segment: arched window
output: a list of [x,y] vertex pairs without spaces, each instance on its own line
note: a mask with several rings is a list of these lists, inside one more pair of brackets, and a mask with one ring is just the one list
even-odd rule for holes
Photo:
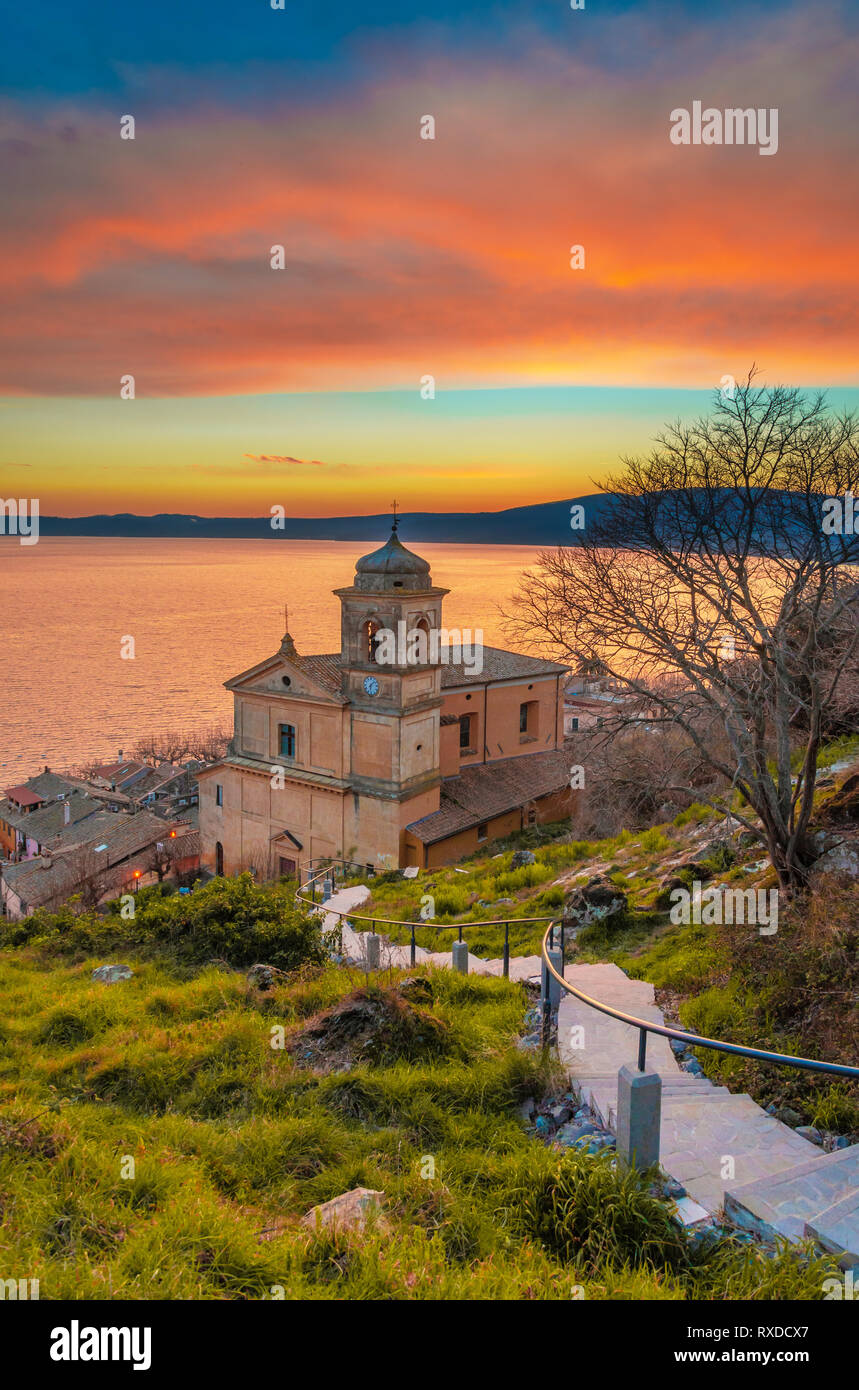
[[422,634],[416,645],[416,661],[421,664],[430,663],[432,659],[430,644],[430,625],[427,619],[422,616],[415,625],[416,631]]
[[377,660],[377,655],[379,640],[377,636],[379,629],[378,624],[368,620],[363,626],[364,640],[364,652],[365,660],[369,663],[375,664]]
[[215,849],[215,872],[216,876],[223,876],[224,872],[224,854],[222,842],[216,842]]

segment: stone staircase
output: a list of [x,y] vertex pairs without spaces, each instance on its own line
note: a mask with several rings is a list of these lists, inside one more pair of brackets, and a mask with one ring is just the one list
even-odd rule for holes
[[[747,1094],[738,1095],[681,1070],[666,1038],[648,1035],[647,1067],[660,1073],[662,1084],[660,1163],[665,1172],[680,1183],[705,1212],[715,1215],[723,1211],[734,1224],[770,1237],[781,1236],[794,1241],[810,1236],[849,1267],[859,1262],[859,1145],[827,1154],[760,1108]],[[563,997],[559,1011],[559,1051],[583,1100],[591,1106],[609,1129],[616,1130],[617,1072],[623,1064],[637,1065],[639,1030],[600,1014],[571,995]],[[650,984],[630,979],[616,965],[567,965],[564,978],[590,996],[649,1021],[663,1021]]]
[[[666,1173],[684,1186],[693,1200],[682,1213],[687,1222],[722,1213],[736,1225],[771,1238],[778,1235],[794,1242],[811,1236],[846,1268],[859,1263],[859,1145],[827,1154],[764,1111],[746,1094],[736,1094],[681,1069],[667,1039],[650,1033],[647,1044],[647,1068],[658,1072],[662,1082],[660,1165]],[[606,1127],[616,1132],[617,1074],[623,1064],[637,1065],[639,1030],[609,1017],[565,993],[558,1011],[558,1051],[583,1102],[588,1104]],[[664,1022],[650,983],[631,979],[613,964],[578,964],[565,966],[565,979],[591,997],[650,1022]],[[370,893],[364,885],[339,891],[325,906],[343,911],[357,910]],[[540,955],[510,959],[510,979],[525,980],[541,974]],[[409,946],[383,942],[382,967],[409,968]],[[343,924],[343,954],[360,962],[365,952],[362,934]],[[416,948],[416,963],[449,968],[452,954]],[[502,960],[485,960],[468,954],[468,970],[473,973],[501,975]],[[336,930],[338,919],[333,911],[325,918],[325,930]]]

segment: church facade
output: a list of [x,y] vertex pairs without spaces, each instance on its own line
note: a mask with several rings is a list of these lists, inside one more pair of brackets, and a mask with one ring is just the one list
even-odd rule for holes
[[[315,858],[342,857],[376,869],[414,865],[425,869],[457,860],[495,839],[535,822],[559,819],[570,813],[569,760],[563,749],[564,665],[483,646],[481,663],[446,660],[461,653],[436,648],[446,590],[433,585],[429,564],[400,543],[395,524],[387,544],[357,562],[353,585],[334,591],[341,604],[341,641],[338,653],[302,655],[287,632],[277,653],[226,682],[235,697],[234,734],[227,757],[199,774],[201,862],[214,873],[233,874],[251,868],[259,879],[295,874]],[[392,661],[386,657],[382,637],[399,631],[420,636]]]

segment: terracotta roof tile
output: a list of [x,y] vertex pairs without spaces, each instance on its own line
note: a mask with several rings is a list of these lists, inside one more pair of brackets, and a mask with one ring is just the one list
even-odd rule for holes
[[431,844],[524,805],[531,800],[568,787],[570,775],[569,754],[562,750],[525,755],[492,763],[467,766],[455,777],[442,782],[440,809],[405,827],[422,843]]

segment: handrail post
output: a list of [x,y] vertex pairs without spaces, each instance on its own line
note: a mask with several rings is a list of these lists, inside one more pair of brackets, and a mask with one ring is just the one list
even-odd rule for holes
[[413,921],[411,924],[410,945],[410,963],[411,967],[414,967],[416,963],[416,940],[415,925]]
[[462,933],[462,925],[460,922],[458,925],[458,942],[462,942],[463,938]]
[[551,1036],[551,1005],[547,989],[542,1000],[541,1041],[543,1049],[548,1048]]
[[565,962],[565,922],[562,916],[560,927],[560,946],[562,962]]
[[509,979],[510,952],[509,947],[509,921],[505,921],[505,933],[503,953],[503,977]]
[[646,1059],[647,1029],[641,1028],[639,1034],[638,1065],[639,1072],[644,1072],[646,1069]]

